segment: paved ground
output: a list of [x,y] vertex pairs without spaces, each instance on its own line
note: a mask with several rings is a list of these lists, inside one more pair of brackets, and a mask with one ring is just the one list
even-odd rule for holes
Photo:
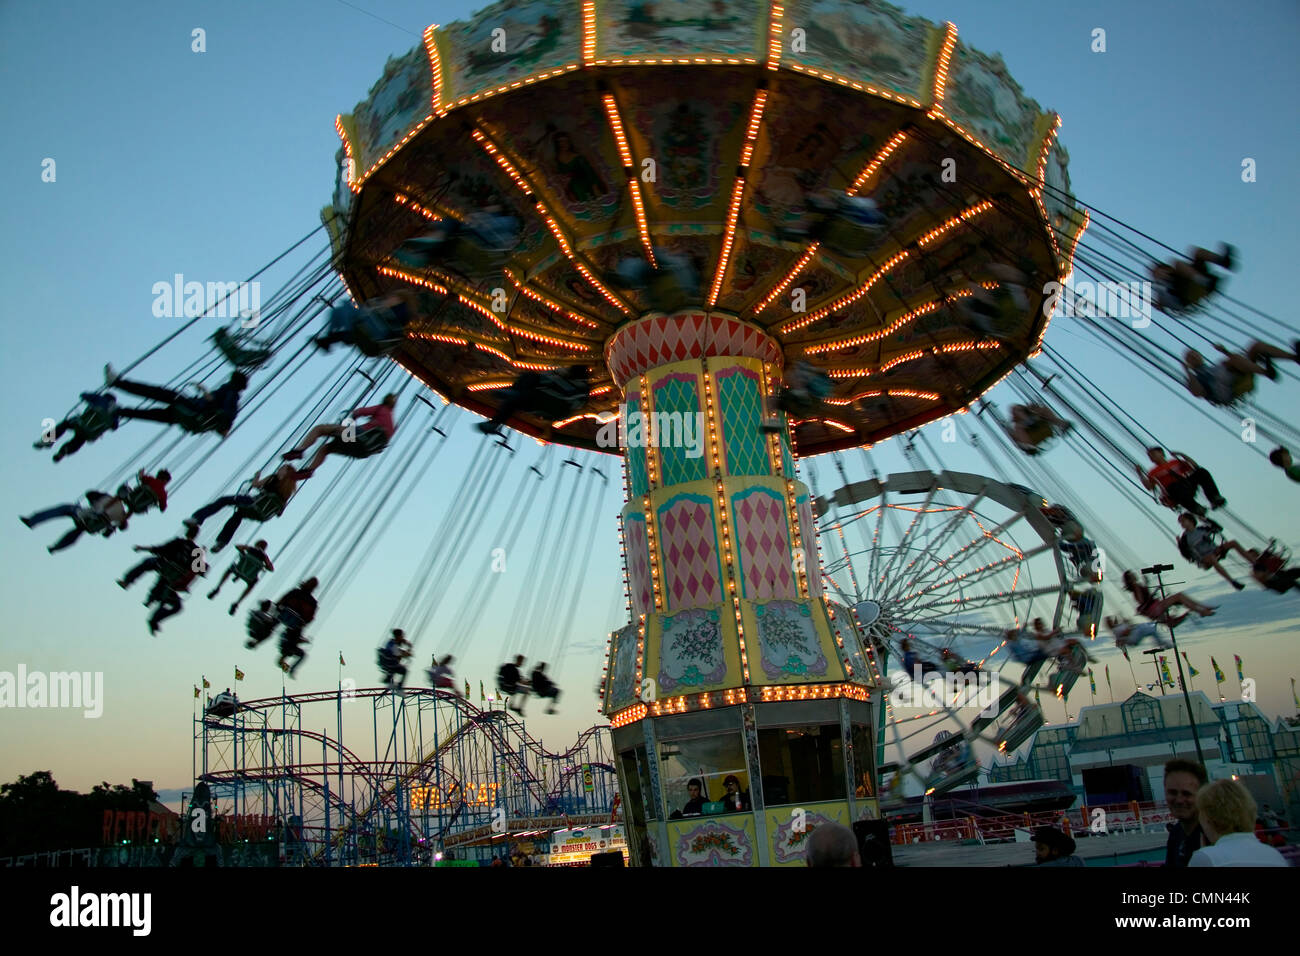
[[[939,841],[893,847],[893,860],[898,867],[999,867],[1029,865],[1034,863],[1034,846],[1033,842],[980,845],[962,845],[956,841]],[[1124,855],[1163,849],[1167,840],[1167,833],[1161,824],[1158,832],[1117,834],[1109,836],[1091,836],[1077,841],[1076,854],[1091,866],[1114,864],[1116,858]]]

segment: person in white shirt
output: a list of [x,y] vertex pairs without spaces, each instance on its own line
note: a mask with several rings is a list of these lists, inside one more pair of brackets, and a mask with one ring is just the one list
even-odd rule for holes
[[1255,834],[1256,805],[1248,790],[1236,780],[1217,780],[1198,790],[1196,801],[1201,827],[1213,845],[1199,849],[1191,857],[1188,867],[1285,867],[1289,864],[1278,850],[1260,842]]

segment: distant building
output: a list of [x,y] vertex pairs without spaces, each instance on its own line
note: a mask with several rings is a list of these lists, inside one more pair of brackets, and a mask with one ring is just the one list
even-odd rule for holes
[[[1085,707],[1073,723],[1047,726],[1038,731],[1027,752],[990,768],[989,783],[1053,779],[1069,784],[1080,802],[1092,806],[1130,802],[1163,802],[1163,765],[1172,758],[1198,759],[1183,694],[1152,696],[1138,691],[1124,701]],[[1238,775],[1261,804],[1288,810],[1293,822],[1300,822],[1300,729],[1279,719],[1272,725],[1254,702],[1213,702],[1199,690],[1189,695],[1207,771],[1212,779]]]

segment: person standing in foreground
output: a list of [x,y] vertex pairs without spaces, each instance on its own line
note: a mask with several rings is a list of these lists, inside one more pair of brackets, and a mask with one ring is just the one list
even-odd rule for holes
[[1190,857],[1189,867],[1284,867],[1290,865],[1278,850],[1261,842],[1255,832],[1256,804],[1246,787],[1236,780],[1218,780],[1202,788],[1195,796],[1200,825],[1210,845],[1197,850]]
[[1197,794],[1207,784],[1208,776],[1202,764],[1185,759],[1176,759],[1166,762],[1164,782],[1166,802],[1174,819],[1168,826],[1169,836],[1167,845],[1165,866],[1171,868],[1186,868],[1193,854],[1209,843],[1198,821]]

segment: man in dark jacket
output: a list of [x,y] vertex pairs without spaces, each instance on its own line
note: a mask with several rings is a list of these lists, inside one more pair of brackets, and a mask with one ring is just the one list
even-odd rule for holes
[[1208,782],[1208,775],[1203,765],[1194,761],[1183,759],[1175,759],[1166,763],[1164,783],[1166,800],[1175,821],[1167,825],[1169,830],[1165,866],[1172,868],[1186,868],[1193,853],[1209,843],[1200,827],[1195,795]]
[[117,413],[121,418],[140,419],[178,425],[190,432],[216,431],[224,438],[229,432],[238,414],[240,397],[249,382],[243,372],[233,372],[227,383],[198,398],[185,395],[172,389],[122,379],[109,365],[105,367],[106,386],[164,404],[163,408],[118,408]]

